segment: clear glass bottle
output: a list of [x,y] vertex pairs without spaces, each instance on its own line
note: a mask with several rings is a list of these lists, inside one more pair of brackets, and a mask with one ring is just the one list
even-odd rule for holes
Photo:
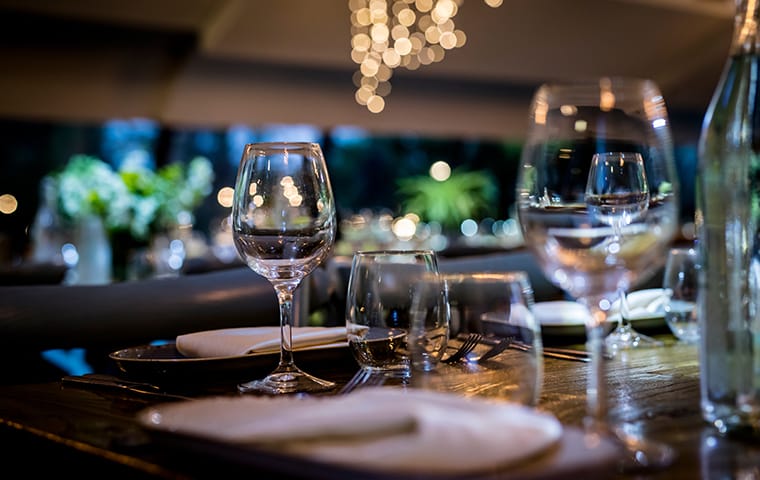
[[703,417],[723,433],[759,433],[760,429],[760,222],[760,36],[758,30],[760,0],[737,0],[734,33],[729,58],[705,116],[700,140],[696,192],[696,216],[699,257],[701,262],[698,307],[698,315],[701,329],[700,354],[701,407]]

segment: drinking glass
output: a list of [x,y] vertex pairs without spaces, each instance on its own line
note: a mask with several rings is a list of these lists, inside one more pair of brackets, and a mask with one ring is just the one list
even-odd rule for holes
[[[609,309],[616,298],[636,283],[649,277],[664,264],[667,249],[678,228],[678,195],[670,129],[664,100],[656,84],[649,80],[624,78],[602,78],[597,80],[544,84],[537,89],[531,103],[529,128],[522,153],[517,186],[518,215],[525,240],[547,277],[587,307],[591,314],[586,322],[587,344],[591,357],[587,389],[586,427],[590,435],[615,434],[625,454],[623,468],[657,467],[669,464],[674,457],[671,447],[632,436],[623,425],[613,426],[608,417],[604,348],[605,326]],[[588,187],[593,161],[609,154],[641,157],[645,171],[634,174],[647,181],[648,200],[640,190],[609,199],[589,194]]]
[[349,347],[361,368],[403,377],[409,376],[411,363],[410,336],[413,317],[419,316],[418,332],[414,332],[414,342],[424,347],[423,355],[428,366],[422,369],[431,369],[448,342],[448,316],[446,310],[437,310],[445,300],[443,286],[438,273],[437,256],[433,250],[387,250],[383,251],[359,251],[354,254],[348,283],[346,310],[346,324]]
[[[585,199],[589,210],[589,214],[604,224],[610,225],[614,236],[623,237],[622,229],[639,219],[648,209],[650,198],[643,158],[639,152],[605,152],[593,155],[587,181]],[[620,315],[617,326],[605,339],[605,344],[608,349],[613,350],[636,348],[640,346],[662,346],[662,342],[637,332],[632,326],[627,314],[629,310],[627,304],[626,291],[620,287],[618,291]]]
[[[505,272],[473,272],[444,274],[451,313],[450,333],[452,338],[462,339],[471,334],[483,335],[480,344],[462,360],[452,365],[445,375],[429,377],[427,387],[450,391],[457,391],[467,396],[473,395],[495,397],[527,405],[536,406],[543,383],[543,349],[540,326],[532,313],[534,301],[533,290],[526,272],[520,271]],[[453,351],[454,343],[448,350]]]
[[334,383],[313,376],[299,369],[294,362],[292,337],[293,319],[293,295],[303,278],[315,269],[327,256],[334,242],[336,227],[335,206],[328,174],[320,146],[315,143],[293,142],[253,143],[245,146],[237,174],[232,213],[232,228],[234,243],[239,253],[251,269],[269,280],[275,289],[278,298],[281,330],[280,361],[274,371],[264,378],[238,385],[239,391],[278,394],[325,391],[335,387]]
[[697,317],[696,305],[698,284],[698,262],[696,249],[690,248],[679,248],[670,249],[666,264],[663,282],[663,286],[667,299],[664,305],[666,323],[674,335],[683,342],[695,344],[699,341],[699,327]]

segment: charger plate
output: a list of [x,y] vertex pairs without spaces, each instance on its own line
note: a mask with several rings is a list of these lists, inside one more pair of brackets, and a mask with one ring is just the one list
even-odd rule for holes
[[[156,345],[144,345],[117,350],[109,354],[109,358],[114,362],[121,374],[127,378],[161,385],[191,382],[192,384],[203,383],[209,384],[248,381],[259,376],[263,376],[271,372],[279,361],[279,353],[254,354],[234,356],[190,358],[183,355],[178,351],[174,341]],[[295,350],[294,356],[297,364],[304,368],[315,364],[328,365],[332,362],[350,362],[356,364],[346,342],[336,343],[309,347]]]

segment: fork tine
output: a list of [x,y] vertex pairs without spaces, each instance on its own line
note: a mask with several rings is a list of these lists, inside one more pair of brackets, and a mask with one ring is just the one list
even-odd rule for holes
[[466,338],[457,351],[442,361],[446,363],[453,363],[459,361],[472,351],[480,342],[482,338],[481,334],[474,333],[470,333]]
[[354,374],[354,375],[337,394],[347,394],[360,387],[365,387],[382,385],[385,380],[385,376],[380,372],[374,372],[368,369],[364,369],[362,368]]
[[371,377],[370,371],[366,369],[362,368],[354,374],[354,375],[343,387],[339,392],[339,394],[346,394],[351,392],[358,386],[367,382]]

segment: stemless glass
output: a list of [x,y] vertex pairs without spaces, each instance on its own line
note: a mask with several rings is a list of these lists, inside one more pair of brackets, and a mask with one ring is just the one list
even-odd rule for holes
[[473,333],[482,335],[481,344],[461,360],[452,365],[447,375],[432,378],[429,388],[460,392],[467,396],[488,396],[533,406],[537,405],[543,384],[543,347],[540,327],[533,314],[534,296],[528,275],[525,271],[493,272],[483,272],[453,273],[444,275],[451,312],[451,337],[461,339]]
[[[587,388],[587,427],[591,434],[615,433],[626,454],[624,467],[654,467],[669,464],[675,455],[670,447],[630,436],[620,424],[615,428],[608,422],[606,377],[603,355],[607,313],[620,291],[627,292],[632,285],[647,278],[663,265],[667,249],[678,228],[678,206],[677,183],[668,118],[662,94],[653,82],[641,79],[603,78],[596,80],[541,85],[532,99],[529,130],[522,154],[517,189],[518,213],[526,244],[533,252],[547,277],[588,307],[591,313],[586,325],[587,340],[592,359]],[[640,155],[643,161],[648,197],[646,205],[642,205],[643,190],[612,200],[622,202],[623,208],[616,207],[619,215],[610,215],[612,208],[599,209],[600,199],[588,195],[589,176],[595,154],[605,154],[610,152],[624,152],[626,157]]]
[[[409,338],[413,315],[420,315],[419,311],[427,301],[415,296],[425,292],[443,295],[443,287],[428,283],[434,280],[442,285],[439,275],[436,253],[431,250],[388,250],[384,251],[361,251],[354,254],[347,292],[346,319],[348,343],[360,367],[380,373],[404,377],[409,376],[411,356]],[[427,343],[424,354],[431,362],[428,368],[433,368],[433,364],[445,347],[448,339],[448,315],[436,315],[433,319],[422,323],[419,327],[426,331],[415,335],[416,341]],[[433,296],[431,300],[438,300],[439,296]],[[430,304],[437,306],[437,301]]]
[[279,143],[253,143],[245,146],[237,174],[232,213],[233,238],[237,250],[250,268],[270,281],[276,292],[279,305],[281,333],[281,351],[279,363],[275,370],[263,379],[240,384],[237,388],[242,392],[255,392],[273,394],[327,391],[335,387],[335,383],[314,377],[298,368],[294,362],[292,337],[293,301],[294,292],[304,277],[314,270],[327,256],[334,242],[336,227],[334,199],[321,147],[317,143],[283,142]]

